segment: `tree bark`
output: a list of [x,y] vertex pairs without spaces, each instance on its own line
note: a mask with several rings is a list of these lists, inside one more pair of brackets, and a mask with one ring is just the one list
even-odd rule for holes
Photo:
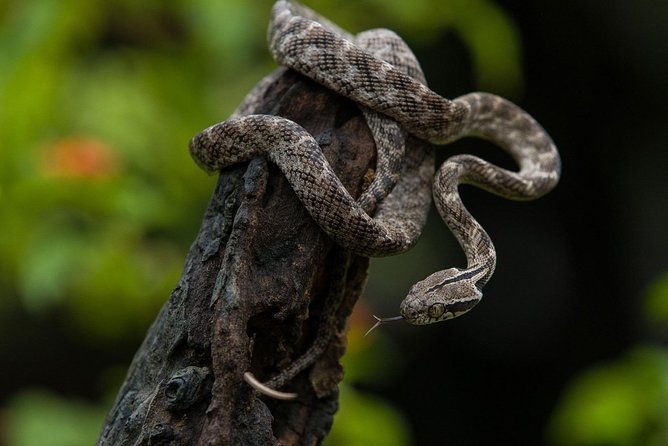
[[[98,445],[272,445],[319,445],[330,429],[338,404],[337,385],[343,374],[339,361],[345,349],[345,323],[363,289],[369,260],[349,255],[333,244],[309,216],[278,169],[261,158],[222,171],[196,240],[189,251],[181,279],[155,320],[134,359],[99,438]],[[316,137],[332,167],[353,196],[358,196],[371,175],[375,157],[373,139],[357,106],[347,100],[288,70],[271,85],[258,112],[283,116],[296,121]],[[340,290],[344,299],[335,311],[335,331],[317,362],[288,383],[285,389],[299,394],[297,401],[273,400],[260,395],[243,381],[244,372],[250,371],[263,382],[278,374],[309,348],[319,330],[327,330],[327,302],[334,290]]]

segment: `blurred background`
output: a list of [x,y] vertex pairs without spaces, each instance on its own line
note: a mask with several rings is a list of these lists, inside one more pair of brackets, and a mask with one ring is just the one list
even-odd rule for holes
[[[304,2],[353,32],[380,26],[397,30],[417,53],[433,90],[450,98],[478,89],[506,96],[530,112],[551,133],[563,156],[563,179],[555,192],[536,202],[516,204],[474,189],[462,188],[465,203],[494,239],[500,260],[480,306],[462,318],[431,326],[387,325],[363,339],[374,314],[393,316],[410,285],[436,270],[464,264],[463,254],[434,211],[418,247],[398,257],[373,261],[366,296],[352,317],[340,410],[327,445],[668,445],[668,208],[668,125],[668,2],[657,0],[564,1],[550,0],[313,0]],[[92,445],[142,337],[177,280],[216,180],[198,169],[186,153],[189,138],[208,125],[226,119],[248,90],[275,66],[266,51],[265,32],[272,1],[222,0],[0,0],[0,445]],[[497,148],[479,141],[462,141],[437,151],[440,160],[465,150],[507,166],[512,164]]]

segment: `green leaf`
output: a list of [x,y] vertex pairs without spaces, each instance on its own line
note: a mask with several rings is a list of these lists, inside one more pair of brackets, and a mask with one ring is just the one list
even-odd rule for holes
[[13,398],[6,407],[4,442],[9,446],[88,446],[95,443],[100,431],[106,412],[101,408],[78,401],[67,400],[45,391],[31,390],[22,392]]
[[364,394],[344,384],[339,385],[340,393],[340,408],[335,419],[332,430],[324,442],[324,446],[346,446],[350,445],[363,446],[403,446],[411,444],[409,429],[404,420],[391,406],[379,399]]
[[560,446],[580,445],[585,446],[609,445],[614,446],[667,444],[655,442],[657,438],[668,439],[668,350],[656,347],[637,347],[618,361],[589,369],[576,378],[566,390],[553,416],[549,429],[549,436],[552,444]]

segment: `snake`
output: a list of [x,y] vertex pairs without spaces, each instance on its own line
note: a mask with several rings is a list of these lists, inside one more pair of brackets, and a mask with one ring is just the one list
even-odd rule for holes
[[[354,199],[342,184],[325,158],[315,138],[298,124],[283,117],[253,113],[256,103],[280,71],[268,76],[253,89],[230,119],[210,126],[191,139],[189,146],[191,157],[205,170],[213,172],[262,155],[278,166],[313,219],[336,243],[355,254],[371,257],[389,256],[404,252],[416,243],[425,225],[431,194],[441,217],[465,253],[467,267],[440,270],[413,285],[400,305],[400,317],[377,318],[378,324],[395,320],[404,320],[417,326],[451,319],[467,312],[481,301],[483,288],[494,272],[497,256],[490,236],[465,207],[459,193],[459,184],[469,184],[511,200],[532,200],[547,194],[559,182],[561,163],[556,146],[544,128],[524,110],[506,99],[490,93],[474,92],[451,99],[444,98],[428,87],[416,58],[399,37],[387,30],[374,30],[353,36],[310,9],[291,0],[277,0],[274,4],[268,32],[269,49],[274,59],[282,66],[296,71],[359,105],[372,132],[377,149],[377,169],[373,182],[358,200]],[[469,136],[486,140],[507,152],[518,166],[518,170],[505,169],[476,156],[465,154],[451,156],[436,169],[430,166],[429,157],[418,158],[406,151],[406,133],[439,147]]]

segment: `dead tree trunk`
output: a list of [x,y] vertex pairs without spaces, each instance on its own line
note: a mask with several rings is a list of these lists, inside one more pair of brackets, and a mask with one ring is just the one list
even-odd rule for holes
[[[134,359],[99,438],[98,445],[318,445],[330,430],[337,403],[336,384],[343,378],[339,359],[345,349],[345,323],[366,279],[367,259],[349,256],[334,245],[307,214],[278,168],[260,159],[222,171],[198,236],[191,248],[180,281],[150,329]],[[374,141],[357,107],[348,100],[334,94],[289,70],[272,85],[259,112],[287,117],[302,125],[315,136],[337,174],[354,197],[359,195],[374,163]],[[285,386],[300,397],[295,401],[279,401],[260,396],[242,380],[243,373],[250,370],[262,381],[278,374],[310,347],[320,326],[327,320],[322,310],[331,289],[341,289],[345,298],[335,313],[336,329],[320,359]]]

